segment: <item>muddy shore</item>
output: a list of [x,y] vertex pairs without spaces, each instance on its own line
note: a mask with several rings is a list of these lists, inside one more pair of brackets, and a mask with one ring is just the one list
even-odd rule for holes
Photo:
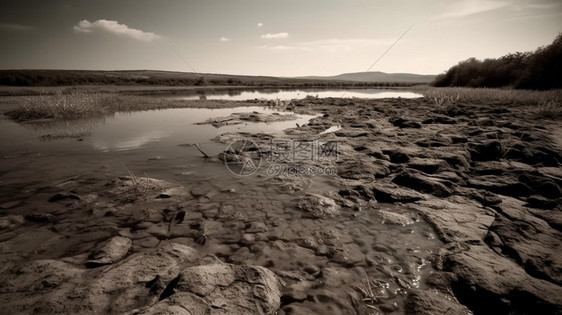
[[[338,143],[337,175],[324,178],[327,183],[323,189],[311,189],[312,178],[301,176],[271,176],[258,172],[255,187],[234,186],[229,183],[195,183],[189,187],[175,184],[168,178],[155,179],[111,174],[85,174],[53,183],[34,184],[14,198],[3,196],[0,212],[0,313],[62,313],[201,314],[311,314],[315,313],[356,314],[444,314],[491,314],[562,313],[562,219],[561,122],[537,118],[532,104],[457,102],[439,105],[427,98],[370,100],[313,98],[292,102],[288,105],[295,113],[321,114],[305,125],[289,129],[283,139],[333,141]],[[251,138],[267,156],[270,134],[228,134],[221,139]],[[341,130],[320,134],[336,124]],[[218,166],[225,167],[219,157],[215,158]]]

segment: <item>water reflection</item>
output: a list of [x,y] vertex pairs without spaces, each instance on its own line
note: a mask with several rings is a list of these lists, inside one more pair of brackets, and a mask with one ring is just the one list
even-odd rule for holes
[[91,117],[64,121],[52,120],[40,121],[20,124],[20,125],[34,133],[38,134],[39,139],[43,141],[49,141],[66,138],[80,138],[91,135],[93,131],[99,126],[114,118],[113,113],[112,115]]
[[208,99],[237,100],[251,100],[256,99],[273,100],[278,99],[282,100],[301,99],[309,97],[329,98],[327,97],[339,98],[343,97],[350,98],[364,98],[368,99],[387,98],[418,98],[423,96],[417,92],[401,89],[291,89],[293,90],[265,88],[266,89],[232,89],[202,90],[175,91],[168,94],[159,94],[158,97],[163,97],[171,99],[194,100],[203,98]]

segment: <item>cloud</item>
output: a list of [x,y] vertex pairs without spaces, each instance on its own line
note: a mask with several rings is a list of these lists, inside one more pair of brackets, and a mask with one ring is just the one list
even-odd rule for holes
[[482,0],[465,0],[463,1],[456,2],[449,6],[449,9],[445,12],[435,17],[435,19],[449,19],[460,18],[472,15],[486,12],[495,10],[506,7],[510,4],[507,2],[496,1]]
[[282,32],[278,33],[272,33],[274,34],[269,33],[261,35],[261,38],[264,39],[275,39],[286,38],[290,35],[289,34],[285,32]]
[[219,40],[222,42],[226,42],[230,40],[230,39],[225,37],[221,37]]
[[262,27],[263,25],[263,23],[259,22],[257,25],[257,27]]
[[15,31],[27,31],[32,29],[32,27],[27,25],[16,24],[6,23],[0,23],[0,29]]
[[130,28],[124,24],[120,24],[116,21],[112,21],[102,19],[92,22],[87,21],[89,20],[83,20],[73,27],[76,33],[93,33],[97,32],[108,33],[119,36],[124,36],[143,41],[151,41],[159,36],[155,34],[150,32],[145,32],[141,30]]

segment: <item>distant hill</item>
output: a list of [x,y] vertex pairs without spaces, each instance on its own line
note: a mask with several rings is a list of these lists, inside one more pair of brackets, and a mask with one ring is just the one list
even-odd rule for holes
[[296,78],[261,76],[237,75],[180,72],[151,70],[125,70],[111,71],[89,70],[37,70],[0,70],[0,85],[11,86],[63,86],[86,85],[149,85],[172,86],[240,86],[263,87],[342,87],[405,87],[432,81],[434,76],[423,76],[411,74],[387,74],[379,72],[359,73],[351,73],[333,77],[306,77]]
[[407,73],[387,73],[376,71],[372,72],[368,72],[346,73],[334,76],[313,76],[297,77],[300,79],[323,80],[351,81],[360,82],[396,82],[419,83],[430,83],[435,79],[436,75],[423,75]]

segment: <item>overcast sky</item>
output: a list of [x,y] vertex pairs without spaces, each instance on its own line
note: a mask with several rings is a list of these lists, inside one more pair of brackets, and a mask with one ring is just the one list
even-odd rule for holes
[[125,1],[63,0],[10,1],[0,0],[0,69],[99,69],[103,70],[146,69],[279,76],[324,75],[366,71],[403,34],[402,38],[370,71],[437,74],[470,57],[482,58],[499,57],[510,52],[535,50],[539,46],[549,44],[562,29],[562,0],[324,0],[210,0],[192,1],[166,0],[162,1],[134,0]]

